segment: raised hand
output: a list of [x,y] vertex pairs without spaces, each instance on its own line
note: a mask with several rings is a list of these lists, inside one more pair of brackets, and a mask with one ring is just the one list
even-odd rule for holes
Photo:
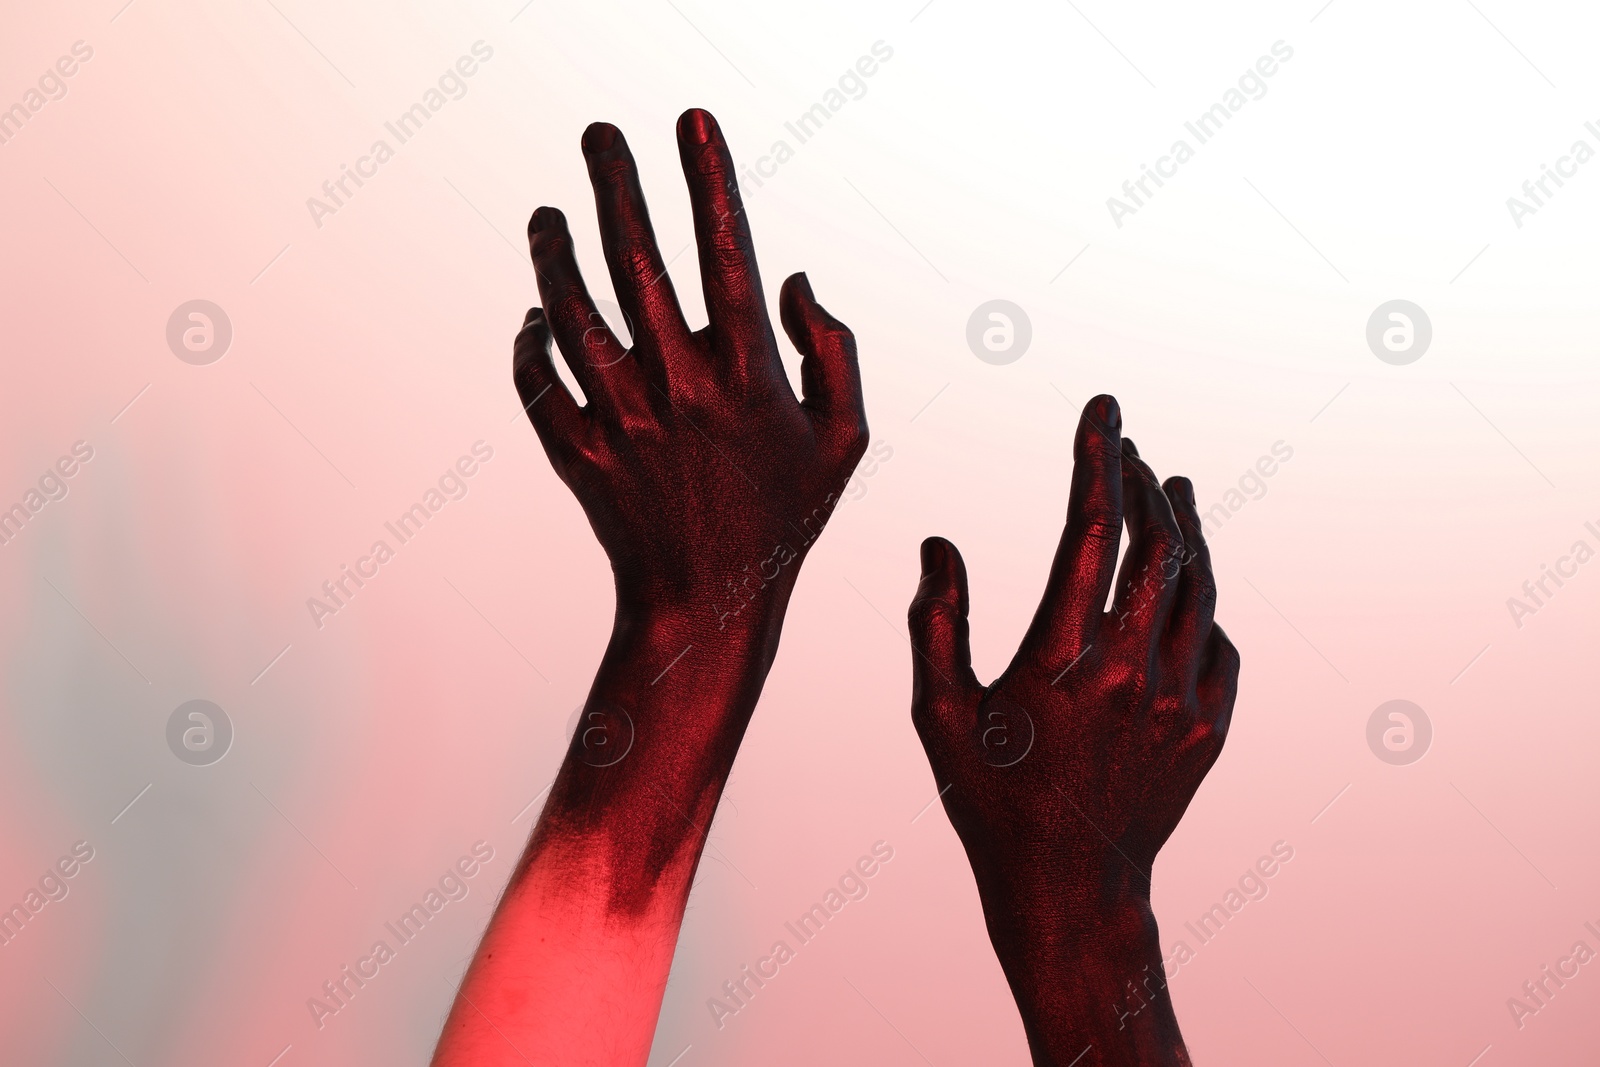
[[[695,867],[738,746],[776,652],[785,609],[804,556],[824,527],[868,439],[853,335],[816,303],[804,274],[788,278],[779,299],[781,321],[802,358],[803,401],[795,397],[779,358],[729,151],[711,115],[691,109],[678,120],[679,149],[692,206],[709,325],[695,332],[685,323],[652,231],[635,163],[620,132],[606,123],[590,125],[582,138],[614,290],[632,327],[633,347],[624,347],[597,311],[579,271],[565,217],[550,206],[536,210],[528,230],[543,308],[531,309],[515,342],[514,383],[553,466],[579,500],[612,564],[618,604],[613,634],[540,821],[464,981],[435,1054],[435,1067],[538,1064],[645,1064]],[[582,407],[554,372],[552,337],[586,398]]]
[[[804,273],[790,276],[779,295],[781,320],[802,358],[803,402],[797,400],[781,363],[729,151],[712,116],[691,109],[678,122],[679,149],[691,196],[708,326],[690,332],[654,237],[633,157],[621,132],[606,123],[590,125],[583,139],[611,282],[635,335],[632,348],[625,348],[596,309],[579,271],[565,217],[553,207],[540,207],[529,224],[530,242],[543,308],[531,310],[516,344],[514,381],[555,469],[578,497],[614,567],[620,610],[632,616],[674,615],[674,622],[704,640],[732,625],[763,621],[782,604],[806,549],[819,533],[868,440],[853,335],[816,303]],[[589,403],[581,409],[557,376],[549,354],[552,334]],[[741,611],[752,596],[763,603]]]
[[[1236,693],[1240,656],[1213,620],[1216,589],[1191,484],[1175,476],[1162,485],[1122,433],[1116,400],[1103,395],[1088,403],[1078,427],[1067,521],[1040,606],[1011,664],[992,685],[982,686],[970,666],[967,572],[955,545],[932,537],[922,545],[922,577],[909,613],[913,650],[913,719],[943,795],[944,806],[971,862],[992,941],[1019,1004],[1036,1064],[1171,1064],[1189,1063],[1166,990],[1149,893],[1153,862],[1222,749]],[[1117,556],[1124,523],[1130,542],[1118,576]]]

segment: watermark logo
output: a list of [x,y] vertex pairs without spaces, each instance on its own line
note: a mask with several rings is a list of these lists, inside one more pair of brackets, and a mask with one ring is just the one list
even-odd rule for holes
[[602,704],[594,707],[580,706],[575,710],[569,726],[572,736],[572,747],[582,761],[589,766],[600,768],[616,765],[630,753],[635,736],[634,725],[630,715],[621,707],[611,704]]
[[987,701],[976,726],[977,744],[983,759],[992,766],[1001,768],[1013,766],[1027,756],[1035,739],[1034,723],[1028,711],[998,695]]
[[1425,755],[1431,745],[1433,733],[1430,719],[1421,707],[1410,701],[1397,699],[1386,702],[1378,707],[1369,718],[1366,729],[1367,743],[1373,754],[1386,763],[1399,766],[1415,763]]
[[169,348],[181,361],[198,366],[208,365],[221,359],[231,345],[232,331],[231,320],[221,307],[210,301],[197,299],[180,304],[170,315],[166,328],[166,337]]
[[970,349],[980,360],[993,365],[1006,365],[1017,361],[1025,354],[1031,342],[1032,333],[1031,322],[1026,312],[1018,305],[1008,300],[994,299],[980,305],[971,313],[966,328],[966,338]]
[[1367,342],[1372,352],[1383,362],[1393,365],[1407,365],[1421,359],[1431,345],[1432,333],[1431,320],[1420,306],[1408,300],[1391,300],[1379,306],[1369,318],[1366,329]]
[[[621,307],[613,302],[602,298],[594,298],[597,311],[589,315],[590,323],[585,329],[582,342],[587,362],[596,367],[604,367],[620,361],[631,350],[634,331],[633,324]],[[620,347],[622,354],[612,359],[604,359],[608,338],[615,338]],[[623,329],[620,333],[614,324],[620,324]]]
[[194,766],[208,766],[221,760],[230,748],[234,733],[230,718],[221,707],[210,701],[197,699],[186,702],[174,710],[167,721],[166,737],[169,748],[181,761]]

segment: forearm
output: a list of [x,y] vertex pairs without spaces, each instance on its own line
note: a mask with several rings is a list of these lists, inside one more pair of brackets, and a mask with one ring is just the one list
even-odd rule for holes
[[462,985],[434,1058],[435,1067],[479,1067],[543,1062],[619,1065],[646,1063],[692,879],[729,769],[776,647],[777,623],[731,633],[663,618],[637,623],[621,616],[541,818]]
[[1038,915],[1037,898],[1018,906],[1008,903],[984,906],[991,938],[1018,1005],[1036,1067],[1145,1067],[1189,1064],[1167,987],[1154,917],[1146,900],[1140,897],[1112,906],[1096,904],[1068,918]]

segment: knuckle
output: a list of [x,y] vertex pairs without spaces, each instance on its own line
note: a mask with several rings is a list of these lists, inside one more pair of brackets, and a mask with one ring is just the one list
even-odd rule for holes
[[595,157],[590,157],[587,161],[594,175],[601,180],[611,181],[625,177],[633,168],[631,153],[623,150]]
[[1121,540],[1122,524],[1116,512],[1108,506],[1100,505],[1091,505],[1084,514],[1079,525],[1078,535],[1084,540],[1114,544]]
[[857,356],[857,342],[852,330],[842,324],[828,317],[824,316],[813,328],[813,333],[817,340],[819,347],[825,346],[829,350],[837,352],[848,360],[854,361]]
[[656,254],[654,244],[639,235],[629,235],[618,242],[613,249],[613,254],[625,275],[643,280],[648,284],[656,279]]
[[844,467],[852,474],[867,450],[870,436],[865,420],[860,417],[846,423],[841,435]]
[[[943,599],[932,597],[922,597],[912,601],[908,609],[908,622],[912,628],[914,641],[918,634],[927,637],[952,624],[960,617],[956,606]],[[925,647],[918,647],[916,652],[925,652],[929,650]],[[919,643],[924,646],[932,642],[925,640]]]
[[1181,561],[1184,556],[1184,538],[1175,526],[1169,526],[1164,523],[1153,523],[1144,529],[1144,534],[1150,542],[1150,553],[1159,567],[1164,567],[1173,561]]
[[571,236],[564,227],[550,227],[533,234],[530,240],[530,252],[535,259],[546,260],[571,251]]
[[716,267],[726,274],[732,276],[731,281],[743,283],[748,270],[748,255],[742,235],[735,226],[719,222],[712,230],[707,239],[707,251]]
[[840,443],[834,446],[838,451],[838,467],[843,470],[843,479],[848,487],[856,477],[856,466],[861,463],[861,458],[867,454],[867,422],[855,421],[846,423],[845,429],[840,430]]
[[1151,684],[1150,672],[1141,664],[1123,662],[1103,669],[1103,683],[1108,691],[1125,700],[1141,701]]
[[1109,440],[1097,433],[1092,433],[1078,443],[1076,459],[1086,463],[1103,477],[1109,477],[1113,471],[1119,470],[1122,462],[1122,455],[1120,445]]

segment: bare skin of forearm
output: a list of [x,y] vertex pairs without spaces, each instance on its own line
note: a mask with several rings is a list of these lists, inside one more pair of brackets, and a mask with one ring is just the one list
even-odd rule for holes
[[435,1067],[491,1067],[547,1063],[625,1065],[646,1063],[693,876],[736,750],[776,648],[778,627],[769,624],[755,634],[691,634],[686,626],[626,623],[613,637],[546,807],[464,980],[433,1060]]

